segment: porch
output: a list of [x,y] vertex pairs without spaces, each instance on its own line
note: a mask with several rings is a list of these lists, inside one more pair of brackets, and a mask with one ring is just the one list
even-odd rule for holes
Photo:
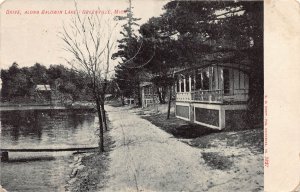
[[247,73],[244,72],[247,71],[239,66],[237,67],[233,65],[218,65],[211,65],[206,67],[200,68],[195,69],[185,70],[181,72],[177,72],[176,89],[176,101],[181,102],[190,102],[215,103],[219,104],[228,103],[246,103],[248,99],[249,89],[249,78]]
[[217,103],[221,104],[222,103],[243,102],[247,102],[249,90],[247,89],[236,89],[231,92],[233,93],[228,93],[228,91],[220,90],[199,90],[188,92],[177,92],[176,95],[176,101],[185,102],[198,102],[213,103]]
[[213,64],[208,66],[180,71],[176,73],[177,77],[176,82],[176,117],[198,124],[211,128],[222,130],[223,128],[246,127],[247,103],[249,96],[249,77],[245,66],[230,64]]

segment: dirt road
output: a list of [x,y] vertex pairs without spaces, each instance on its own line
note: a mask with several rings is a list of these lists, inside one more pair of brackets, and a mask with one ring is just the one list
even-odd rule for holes
[[[104,191],[209,191],[224,191],[233,190],[252,191],[253,189],[247,188],[247,185],[242,185],[250,182],[245,180],[240,183],[237,175],[232,175],[230,171],[226,172],[219,170],[213,170],[205,164],[201,154],[201,150],[197,149],[179,141],[171,135],[161,130],[146,120],[140,118],[139,116],[129,112],[123,108],[116,108],[107,106],[107,109],[112,129],[110,133],[115,142],[115,146],[113,150],[110,154],[111,163],[107,174],[109,178]],[[245,186],[240,188],[240,185]]]

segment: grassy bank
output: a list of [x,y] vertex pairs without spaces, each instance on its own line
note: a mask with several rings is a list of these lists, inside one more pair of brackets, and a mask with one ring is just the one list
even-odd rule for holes
[[105,152],[101,153],[94,151],[89,153],[83,154],[74,154],[74,162],[75,168],[70,175],[70,179],[66,187],[66,191],[79,192],[98,191],[102,189],[105,185],[108,179],[106,173],[108,169],[110,160],[108,156],[110,151],[113,147],[113,142],[107,131],[104,134],[104,140]]
[[[206,165],[216,174],[209,187],[213,191],[217,191],[222,190],[222,186],[226,188],[230,185],[237,186],[240,184],[251,185],[251,188],[255,188],[255,191],[259,191],[263,190],[263,127],[252,129],[226,130],[221,131],[212,129],[196,124],[190,123],[186,121],[176,118],[174,114],[174,108],[172,111],[170,119],[166,119],[167,115],[165,111],[166,106],[161,106],[159,107],[154,107],[143,110],[139,110],[131,109],[137,114],[163,130],[171,134],[179,140],[193,147],[198,148]],[[222,175],[229,175],[233,178],[228,177],[228,181],[221,183],[224,179]],[[220,177],[220,180],[215,178]]]
[[[135,112],[141,115],[141,117],[149,121],[163,130],[171,134],[176,138],[180,139],[184,142],[188,143],[189,145],[203,149],[213,148],[217,148],[221,146],[225,146],[227,148],[233,147],[240,148],[246,148],[250,150],[256,154],[263,154],[263,128],[241,130],[235,131],[229,131],[223,130],[221,131],[209,128],[196,124],[190,123],[186,121],[179,119],[175,117],[174,112],[171,114],[170,119],[166,119],[167,115],[166,113],[160,113],[160,111],[149,110],[144,116],[143,112]],[[204,155],[208,162],[210,162],[210,157],[216,159],[217,159],[217,155],[208,155]],[[218,156],[221,162],[223,157]]]
[[[174,116],[174,109],[173,107],[170,119],[166,119],[166,109],[167,105],[160,105],[144,109],[138,108],[131,106],[124,106],[122,110],[127,110],[138,115],[147,120],[161,129],[169,133],[175,138],[199,151],[199,154],[204,161],[199,161],[211,175],[209,178],[208,191],[222,191],[225,189],[231,189],[235,191],[245,191],[245,189],[251,189],[251,191],[263,191],[263,129],[248,129],[233,131],[220,131],[208,128],[182,120],[178,119]],[[106,152],[101,154],[96,152],[84,155],[81,159],[77,171],[73,171],[75,176],[69,181],[70,191],[96,191],[103,190],[108,180],[107,171],[110,163],[109,154],[115,143],[108,136],[108,132],[106,132],[105,139]]]

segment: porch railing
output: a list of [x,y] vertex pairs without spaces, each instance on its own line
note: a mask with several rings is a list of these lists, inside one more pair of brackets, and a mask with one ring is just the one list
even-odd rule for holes
[[197,101],[204,101],[209,102],[222,103],[223,101],[223,90],[211,90],[213,91],[207,90],[200,90],[192,92],[192,100]]
[[157,94],[144,94],[144,99],[155,99],[157,96],[158,98]]
[[192,93],[190,92],[178,92],[176,95],[176,101],[191,101],[192,99]]
[[189,92],[178,92],[176,95],[176,101],[193,101],[198,102],[196,101],[202,102],[215,103],[234,102],[244,102],[248,100],[248,89],[236,89],[234,90],[229,91],[219,90],[200,90]]

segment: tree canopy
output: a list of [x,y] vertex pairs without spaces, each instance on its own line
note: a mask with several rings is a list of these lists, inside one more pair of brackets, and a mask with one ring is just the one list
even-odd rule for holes
[[[252,86],[252,90],[260,95],[263,91],[262,87],[263,77],[263,3],[258,1],[245,2],[245,1],[172,1],[167,3],[164,7],[165,12],[161,16],[151,18],[144,24],[140,26],[139,30],[140,36],[135,36],[131,38],[131,43],[123,41],[119,45],[121,49],[126,47],[130,49],[131,53],[138,52],[130,62],[134,62],[139,72],[146,71],[152,74],[155,79],[163,79],[170,75],[174,69],[191,67],[192,66],[200,66],[209,62],[223,62],[227,61],[245,64],[244,60],[248,59],[247,65],[251,65],[250,75]],[[116,75],[117,80],[126,78]],[[126,70],[119,66],[117,70]],[[122,61],[127,62],[128,57]],[[136,46],[131,46],[133,41]],[[123,88],[126,89],[126,83]]]
[[138,100],[138,104],[142,103],[141,102],[139,90],[140,79],[139,76],[139,70],[137,58],[137,54],[139,54],[140,45],[141,43],[139,38],[134,31],[134,27],[138,27],[137,21],[141,19],[134,17],[132,3],[131,5],[131,0],[129,0],[129,5],[126,11],[126,16],[118,16],[114,18],[119,21],[124,23],[122,26],[123,30],[119,32],[122,36],[122,38],[118,40],[118,51],[113,54],[111,58],[121,60],[115,68],[115,72],[116,82],[123,100],[124,97],[131,97],[135,96]]
[[87,81],[83,78],[84,76],[74,72],[74,71],[61,65],[52,65],[48,68],[41,64],[37,63],[30,67],[24,67],[20,68],[17,63],[13,63],[7,70],[1,70],[2,88],[2,98],[10,100],[15,98],[22,97],[28,97],[33,96],[36,85],[43,84],[49,84],[52,89],[66,95],[70,95],[73,99],[73,100],[88,99],[89,91],[87,88],[89,85]]

